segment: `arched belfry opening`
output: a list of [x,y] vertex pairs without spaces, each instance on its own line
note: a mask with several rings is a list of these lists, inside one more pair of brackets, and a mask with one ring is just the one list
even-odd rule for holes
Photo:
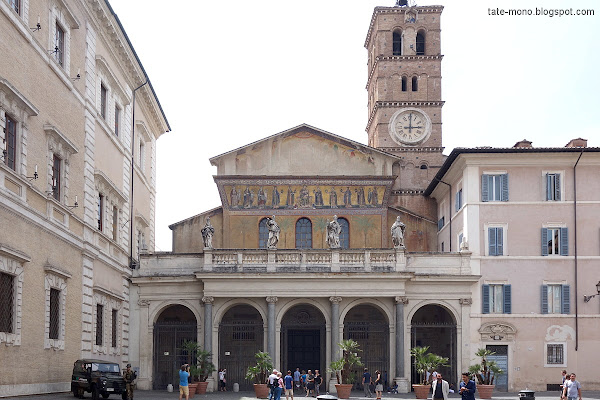
[[264,336],[263,319],[259,312],[251,305],[236,305],[229,309],[224,315],[219,325],[219,364],[218,368],[227,368],[227,382],[238,382],[241,390],[252,390],[254,381],[246,380],[245,376],[247,367],[255,364],[255,360],[254,355],[260,351],[266,351],[264,344]]
[[[413,315],[411,322],[411,347],[422,346],[429,346],[429,352],[430,352],[449,359],[449,365],[446,367],[439,367],[437,371],[442,373],[445,380],[452,384],[457,385],[457,336],[456,321],[447,309],[439,305],[430,304],[422,307]],[[419,379],[413,365],[411,373],[412,382],[417,383]]]
[[393,33],[393,56],[400,56],[402,53],[402,32],[399,30],[395,30]]
[[188,362],[187,357],[187,353],[183,348],[184,341],[197,341],[198,328],[197,321],[193,312],[188,308],[182,305],[174,305],[168,307],[161,312],[154,325],[153,334],[154,347],[153,360],[154,371],[153,376],[153,389],[163,389],[170,383],[177,382],[179,378],[178,373],[181,364]]
[[424,30],[420,30],[417,32],[416,39],[416,54],[419,55],[425,55],[426,47],[426,34]]
[[315,369],[319,369],[322,375],[326,372],[326,322],[324,317],[320,310],[313,306],[308,304],[301,304],[293,307],[288,310],[283,317],[281,324],[281,349],[282,371],[290,370],[294,372],[297,367],[304,371],[310,369],[314,372]]
[[[384,313],[378,308],[369,304],[362,304],[354,307],[348,312],[344,319],[344,339],[352,339],[358,343],[362,352],[359,354],[364,365],[355,371],[358,377],[361,377],[363,368],[367,368],[372,375],[378,369],[383,375],[390,371],[389,344],[389,323]],[[387,375],[389,381],[389,372]]]

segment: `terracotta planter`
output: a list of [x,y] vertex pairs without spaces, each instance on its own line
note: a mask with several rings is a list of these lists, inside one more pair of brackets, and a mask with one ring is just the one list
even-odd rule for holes
[[484,399],[491,399],[492,397],[492,393],[495,386],[496,385],[488,385],[478,384],[477,386],[476,384],[476,389],[479,394],[479,398]]
[[431,386],[429,385],[425,385],[413,384],[412,386],[414,390],[417,399],[427,399]]
[[203,382],[198,382],[198,385],[196,389],[196,394],[205,394],[207,389],[208,384],[209,383],[205,381]]
[[189,394],[189,398],[193,398],[193,397],[196,392],[198,385],[198,383],[190,383],[188,384]]
[[353,384],[335,384],[336,389],[337,393],[339,399],[349,399]]
[[266,384],[254,384],[254,389],[256,398],[262,398],[260,399],[268,398],[269,394],[269,389]]

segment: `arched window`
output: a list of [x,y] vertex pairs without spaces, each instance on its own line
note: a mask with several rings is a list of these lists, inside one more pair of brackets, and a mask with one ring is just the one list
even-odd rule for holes
[[402,91],[407,91],[407,78],[408,77],[404,76],[402,78]]
[[417,32],[416,41],[416,54],[419,55],[425,55],[425,31],[421,30]]
[[401,55],[402,49],[402,40],[401,31],[398,30],[393,32],[393,56],[397,56]]
[[306,248],[312,248],[312,225],[311,221],[307,218],[300,218],[296,223],[296,231],[295,229],[296,234],[295,247],[299,249]]
[[418,90],[418,80],[417,76],[413,76],[412,79],[412,91],[415,92]]
[[267,246],[268,238],[269,232],[268,234],[268,229],[266,224],[268,219],[264,218],[260,220],[259,225],[259,248],[266,248]]
[[349,248],[349,223],[347,219],[343,218],[338,218],[338,223],[340,224],[341,228],[341,232],[339,237],[340,241],[340,244],[341,248],[345,249]]

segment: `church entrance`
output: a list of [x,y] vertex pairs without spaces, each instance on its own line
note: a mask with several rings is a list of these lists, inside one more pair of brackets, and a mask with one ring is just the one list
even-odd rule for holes
[[[445,380],[457,387],[457,374],[456,323],[450,313],[443,307],[436,305],[427,305],[420,308],[414,315],[411,322],[411,347],[422,346],[420,347],[429,346],[429,352],[430,352],[449,359],[449,365],[446,367],[439,367],[437,371],[442,373]],[[411,370],[412,383],[419,382],[419,377],[413,366]]]
[[[255,354],[264,349],[263,336],[264,331],[262,318],[258,311],[253,307],[248,305],[237,305],[228,310],[223,317],[219,326],[219,366],[216,368],[227,368],[227,373],[226,378],[227,384],[235,382],[239,383],[240,390],[253,390],[253,382],[245,378],[247,367],[255,364]],[[232,386],[227,388],[232,391]]]
[[371,305],[357,305],[349,311],[344,320],[344,339],[352,339],[358,343],[362,352],[358,353],[364,365],[353,371],[360,380],[362,379],[363,369],[366,367],[373,376],[377,369],[381,372],[384,383],[389,380],[388,375],[390,363],[389,356],[389,324],[384,314],[377,308]]
[[323,376],[325,369],[325,347],[326,340],[325,319],[321,312],[315,307],[310,305],[297,305],[288,310],[282,320],[281,327],[281,348],[283,371],[289,370],[294,371],[297,367],[301,370],[306,370],[310,369],[314,372],[318,368]]
[[197,322],[194,315],[187,307],[179,305],[175,305],[165,309],[160,315],[154,325],[153,334],[154,347],[153,362],[154,369],[153,378],[153,389],[164,389],[170,383],[175,384],[179,381],[178,372],[181,365],[187,362],[187,353],[183,346],[184,341],[197,341]]

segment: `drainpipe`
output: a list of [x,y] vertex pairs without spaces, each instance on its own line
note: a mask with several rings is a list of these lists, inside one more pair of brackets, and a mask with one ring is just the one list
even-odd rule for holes
[[140,89],[144,86],[150,82],[147,78],[146,81],[142,84],[133,90],[132,99],[132,119],[131,142],[131,165],[130,188],[130,215],[129,219],[130,225],[130,254],[129,265],[130,269],[136,269],[137,265],[136,261],[133,256],[133,240],[134,218],[134,166],[135,144],[135,109],[136,91]]
[[448,183],[440,179],[436,178],[434,179],[448,186],[449,188],[449,222],[448,220],[449,226],[449,252],[453,251],[452,250],[452,230],[451,226],[452,212],[452,186]]
[[575,289],[575,337],[576,341],[575,346],[575,351],[579,350],[578,349],[578,253],[577,230],[577,191],[576,168],[580,159],[583,154],[583,150],[582,150],[573,168],[573,174],[574,180],[573,184],[574,190],[574,255],[575,277],[575,281],[574,285]]

